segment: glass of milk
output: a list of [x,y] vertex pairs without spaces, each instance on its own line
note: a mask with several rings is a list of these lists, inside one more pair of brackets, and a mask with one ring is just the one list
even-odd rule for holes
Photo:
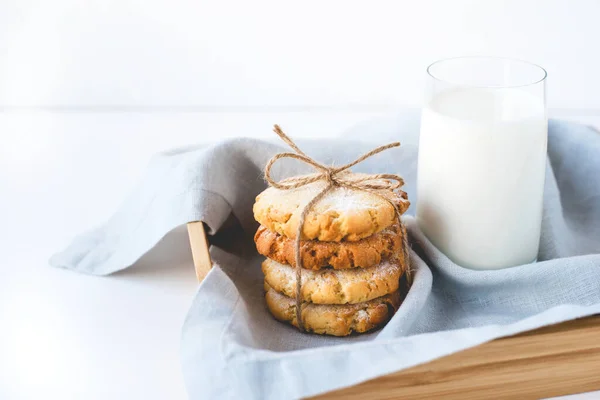
[[438,61],[427,67],[429,88],[422,115],[420,137],[416,218],[421,229],[433,244],[457,264],[472,269],[499,269],[533,262],[537,259],[541,226],[547,143],[547,118],[545,102],[545,90],[546,70],[536,65],[513,59],[486,57],[464,57]]

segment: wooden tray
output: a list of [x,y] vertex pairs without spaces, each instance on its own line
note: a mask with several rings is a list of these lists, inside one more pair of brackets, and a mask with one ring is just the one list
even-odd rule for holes
[[[430,399],[434,398],[455,399],[535,399],[600,390],[600,315],[567,322],[496,340],[411,368],[384,376],[350,387],[334,391],[315,397],[317,399]],[[212,266],[206,233],[202,222],[192,222],[187,225],[197,278],[202,281]]]

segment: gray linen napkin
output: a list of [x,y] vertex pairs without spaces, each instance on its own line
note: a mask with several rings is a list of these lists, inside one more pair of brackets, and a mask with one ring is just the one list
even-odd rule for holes
[[[254,249],[251,237],[257,226],[251,212],[254,198],[265,187],[261,170],[271,155],[284,149],[280,145],[249,139],[235,139],[204,148],[187,148],[155,156],[140,184],[118,212],[104,226],[76,238],[70,247],[51,258],[52,265],[99,275],[112,273],[131,265],[170,230],[189,221],[202,220],[210,227],[213,260],[218,264],[200,285],[183,327],[181,354],[184,377],[191,398],[245,398],[268,399],[299,398],[361,382],[381,375],[422,363],[496,338],[579,317],[600,313],[600,134],[587,126],[550,120],[543,227],[538,263],[497,271],[471,271],[455,265],[423,236],[412,219],[413,205],[405,218],[412,244],[412,263],[416,270],[414,283],[399,311],[383,330],[346,339],[304,334],[273,320],[264,306],[260,259]],[[418,122],[417,117],[375,121],[356,128],[342,139],[299,142],[300,147],[316,159],[328,163],[344,163],[375,146],[396,139],[408,144],[381,154],[355,167],[355,171],[400,173],[407,182],[406,190],[412,203],[416,202],[415,188]],[[302,164],[284,162],[275,172],[276,178],[307,171]],[[370,141],[351,140],[363,137]]]

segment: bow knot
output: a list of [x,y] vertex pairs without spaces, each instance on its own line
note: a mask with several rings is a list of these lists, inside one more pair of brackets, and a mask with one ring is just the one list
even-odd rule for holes
[[[329,167],[318,162],[308,156],[301,150],[297,146],[281,129],[278,125],[274,125],[274,132],[296,152],[294,153],[290,152],[278,153],[269,160],[265,168],[265,178],[270,186],[283,190],[288,190],[297,188],[318,181],[325,181],[331,186],[343,186],[361,190],[378,190],[382,189],[393,190],[400,188],[404,183],[403,179],[399,175],[391,174],[367,174],[356,176],[350,173],[349,169],[368,158],[388,149],[401,146],[399,142],[390,143],[390,144],[378,147],[363,155],[354,161],[339,167]],[[275,162],[283,158],[290,158],[299,160],[315,168],[318,172],[310,175],[300,176],[283,179],[279,183],[271,178],[271,169]]]
[[324,173],[326,179],[328,183],[336,185],[338,185],[338,183],[335,178],[335,172],[331,170],[326,170]]

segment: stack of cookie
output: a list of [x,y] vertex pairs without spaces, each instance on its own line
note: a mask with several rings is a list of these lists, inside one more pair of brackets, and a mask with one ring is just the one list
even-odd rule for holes
[[[403,246],[404,228],[399,225],[394,207],[383,196],[393,202],[402,214],[410,205],[403,191],[379,190],[377,194],[335,186],[307,212],[303,226],[300,247],[302,274],[301,284],[302,318],[304,329],[310,332],[340,336],[369,331],[385,324],[399,307],[401,301],[400,280],[407,268],[406,250]],[[254,211],[255,218],[261,225],[255,235],[256,246],[259,253],[267,257],[261,266],[265,276],[266,301],[269,310],[276,319],[298,326],[296,315],[296,282],[294,242],[301,214],[305,207],[327,184],[321,180],[290,190],[281,190],[271,187],[257,196]]]

